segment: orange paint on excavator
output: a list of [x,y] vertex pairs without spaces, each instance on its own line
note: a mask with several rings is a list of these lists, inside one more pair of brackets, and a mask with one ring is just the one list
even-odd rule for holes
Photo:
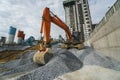
[[49,9],[49,8],[46,7],[43,12],[42,21],[42,23],[40,33],[43,33],[44,30],[44,41],[47,43],[51,42],[50,41],[50,33],[51,23],[53,23],[57,25],[65,31],[68,37],[68,40],[71,40],[72,39],[72,35],[67,25],[58,17],[52,13]]
[[[33,58],[33,60],[34,62],[39,64],[43,64],[47,63],[52,56],[51,51],[51,50],[48,45],[49,45],[51,40],[50,39],[50,35],[51,23],[54,23],[55,24],[64,30],[67,36],[66,35],[67,39],[67,43],[68,43],[70,47],[73,47],[73,45],[71,45],[71,42],[73,42],[72,39],[72,35],[67,25],[58,17],[56,16],[58,15],[53,14],[49,9],[47,6],[43,11],[42,21],[41,26],[40,33],[42,34],[43,32],[44,36],[44,40],[41,39],[40,42],[40,46],[38,52],[36,52]],[[62,46],[65,47],[65,48],[69,46],[67,45]],[[82,45],[77,45],[78,46],[74,46],[75,47],[78,47]]]

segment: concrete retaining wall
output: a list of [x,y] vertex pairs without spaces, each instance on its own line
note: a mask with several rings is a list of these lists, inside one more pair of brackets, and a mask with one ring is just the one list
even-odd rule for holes
[[93,47],[97,50],[101,52],[106,56],[108,56],[119,61],[120,61],[120,9],[114,13],[109,19],[109,20],[106,21],[105,24],[100,27],[99,30],[96,31],[94,35],[92,35],[90,39],[89,39],[84,43],[87,45],[91,45]]

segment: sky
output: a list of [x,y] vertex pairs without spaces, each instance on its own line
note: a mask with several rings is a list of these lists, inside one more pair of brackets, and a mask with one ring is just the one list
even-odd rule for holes
[[[9,27],[9,26],[13,26],[17,28],[17,31],[20,30],[24,31],[26,40],[29,36],[34,36],[37,40],[40,36],[40,31],[42,12],[45,7],[49,7],[51,11],[57,15],[61,20],[65,21],[65,14],[63,6],[63,1],[65,0],[0,0],[0,36],[3,36],[8,37]],[[109,8],[110,6],[114,4],[116,0],[89,0],[89,5],[92,19],[92,23],[97,23],[102,19],[106,12]],[[65,33],[64,31],[57,26],[53,24],[51,26],[51,36],[54,38],[58,38],[59,35],[64,35]],[[17,37],[14,39],[17,40]]]

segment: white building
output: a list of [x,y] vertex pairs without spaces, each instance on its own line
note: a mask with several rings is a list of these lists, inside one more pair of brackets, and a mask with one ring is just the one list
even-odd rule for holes
[[69,27],[72,33],[73,32],[77,32],[75,31],[81,32],[82,36],[82,39],[83,41],[87,39],[89,36],[92,30],[92,26],[91,28],[92,23],[89,9],[88,0],[67,0],[63,2],[63,4],[65,11],[65,19],[66,23]]

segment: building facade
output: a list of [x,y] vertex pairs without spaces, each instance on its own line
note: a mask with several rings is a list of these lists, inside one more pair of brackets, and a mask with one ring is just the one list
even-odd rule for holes
[[65,21],[72,33],[75,32],[80,32],[81,34],[81,39],[84,41],[88,38],[92,30],[92,26],[91,25],[92,23],[89,9],[88,0],[67,0],[63,2],[63,4],[65,11]]

